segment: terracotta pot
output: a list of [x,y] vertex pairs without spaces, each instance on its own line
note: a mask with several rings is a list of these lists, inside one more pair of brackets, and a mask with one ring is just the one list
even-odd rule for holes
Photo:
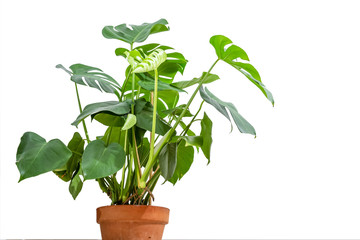
[[97,208],[97,221],[100,225],[102,240],[161,240],[165,226],[168,222],[169,218],[169,209],[161,207],[140,205],[114,205]]

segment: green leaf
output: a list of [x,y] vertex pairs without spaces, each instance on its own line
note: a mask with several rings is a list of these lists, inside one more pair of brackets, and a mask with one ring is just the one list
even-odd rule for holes
[[80,177],[80,171],[78,171],[76,175],[72,178],[70,183],[69,186],[69,191],[71,194],[74,200],[75,200],[78,195],[82,189],[83,183]]
[[[135,65],[137,66],[133,66],[132,64],[134,74],[135,73],[140,73],[153,71],[159,67],[162,63],[166,61],[167,56],[164,50],[160,49],[156,49],[148,55],[145,59],[140,59],[142,60]],[[133,50],[136,51],[138,50]]]
[[202,120],[201,121],[201,131],[200,135],[202,136],[203,140],[203,142],[201,146],[200,146],[202,150],[204,155],[208,160],[208,165],[210,162],[210,156],[212,140],[212,122],[205,112],[204,111],[204,116]]
[[103,28],[102,33],[105,38],[112,39],[116,39],[132,44],[135,42],[144,42],[147,38],[151,34],[170,30],[166,25],[169,23],[165,19],[161,19],[153,23],[144,23],[141,25],[130,25],[130,29],[126,24],[122,24],[117,26],[107,26]]
[[[249,59],[245,51],[239,47],[235,45],[233,45],[231,40],[224,36],[220,35],[216,35],[210,38],[210,42],[215,49],[218,58],[222,60],[235,68],[243,74],[254,84],[260,89],[270,102],[274,105],[274,101],[273,97],[271,93],[265,86],[261,81],[260,75],[256,69],[249,63],[248,64]],[[242,61],[238,61],[239,58]]]
[[69,70],[65,68],[62,64],[57,64],[55,67],[63,70],[69,74],[71,77],[73,73]]
[[17,150],[16,160],[16,164],[20,173],[20,178],[19,182],[27,178],[39,175],[47,172],[52,171],[65,165],[73,153],[58,139],[54,139],[48,142],[43,138],[35,133],[31,132],[27,132],[22,136],[20,144]]
[[249,59],[245,51],[243,50],[239,47],[235,45],[228,46],[233,43],[230,39],[222,35],[215,35],[210,38],[210,42],[213,46],[215,49],[217,56],[221,59],[225,61],[231,61],[237,58],[241,58],[241,59],[249,61]]
[[[170,84],[173,82],[174,78],[178,72],[183,74],[185,68],[188,61],[185,58],[181,53],[175,52],[167,53],[167,57],[166,61],[161,64],[157,69],[158,73],[158,79],[163,82]],[[139,52],[148,55],[153,51],[157,49],[167,50],[168,49],[173,49],[170,47],[157,44],[150,44],[148,45],[140,46],[136,48]],[[136,74],[138,79],[143,81],[143,76],[151,77],[152,81],[154,81],[154,71],[145,73],[145,75],[140,75]],[[129,90],[131,89],[131,84],[128,82],[126,89]],[[130,72],[130,68],[126,70],[126,75]],[[135,57],[137,56],[139,55],[135,55]]]
[[162,149],[160,152],[159,157],[159,163],[161,174],[164,178],[166,180],[170,179],[173,175],[176,167],[177,159],[177,143],[167,143]]
[[141,166],[143,166],[145,167],[149,156],[150,148],[150,144],[148,138],[143,138],[142,144],[141,145],[138,149]]
[[72,73],[64,68],[61,64],[60,64],[55,67],[62,69],[67,72],[71,75],[71,80],[76,83],[98,89],[98,90],[110,93],[118,94],[118,91],[120,91],[121,87],[119,83],[109,75],[105,73],[100,69],[82,64],[74,64],[70,66]]
[[96,118],[96,114],[103,113],[109,113],[118,116],[124,115],[130,112],[131,106],[129,102],[108,101],[106,102],[102,102],[90,104],[86,106],[83,110],[83,111],[72,124],[72,125],[76,126],[84,119],[90,115],[94,118],[94,116],[96,120],[100,118]]
[[[247,133],[256,136],[256,132],[253,126],[245,119],[239,114],[235,106],[231,103],[222,101],[214,95],[206,88],[204,90],[201,86],[200,90],[200,94],[203,99],[207,102],[212,105],[223,114],[223,110],[227,108],[231,114],[232,118],[236,125],[238,129],[241,133]],[[228,115],[225,117],[227,117],[231,123],[231,121]]]
[[135,125],[137,120],[136,121],[136,116],[132,114],[129,113],[127,116],[127,118],[123,127],[122,130],[127,130],[134,126]]
[[92,119],[94,119],[106,126],[113,127],[121,127],[124,125],[125,121],[125,115],[121,116],[116,115],[109,112],[99,112],[101,113],[96,113],[91,115],[92,117]]
[[125,48],[119,48],[115,49],[115,55],[118,56],[123,56],[125,59],[127,57],[125,53],[125,52],[129,52],[129,50]]
[[79,167],[80,161],[81,163],[82,155],[84,150],[84,146],[85,142],[81,136],[78,132],[75,132],[67,147],[72,151],[72,155],[65,165],[61,168],[60,169],[56,169],[53,171],[58,177],[66,182],[71,180],[75,172]]
[[175,183],[179,180],[187,173],[191,166],[193,162],[194,155],[194,151],[193,147],[188,146],[185,146],[185,141],[181,141],[178,145],[177,152],[177,162],[175,170],[173,175],[168,181],[175,185]]
[[224,106],[215,99],[212,98],[212,95],[210,95],[206,92],[202,86],[200,88],[200,95],[203,99],[204,101],[208,103],[214,107],[222,114],[231,122],[230,116],[229,116],[227,111],[226,110],[225,106]]
[[[203,84],[205,84],[213,82],[219,79],[219,77],[218,75],[209,73],[203,72],[202,76],[199,78],[194,78],[191,80],[187,81],[183,81],[172,83],[172,85],[178,88],[183,89],[194,85],[200,83],[205,76],[207,77],[203,80]],[[207,76],[205,75],[208,74]]]
[[121,130],[123,128],[119,127],[108,127],[106,131],[105,132],[104,136],[101,138],[100,139],[104,142],[108,144],[114,143],[118,143],[122,146],[124,146],[125,140],[125,134],[122,133]]
[[[185,128],[186,130],[186,133],[188,136],[195,136],[196,135],[192,130],[188,129],[187,130],[186,127],[187,128],[187,125],[182,121],[180,121],[180,125],[185,131]],[[175,118],[176,120],[178,119],[176,118]]]
[[[182,136],[184,137],[180,137],[185,140],[186,144],[185,145],[186,147],[189,146],[202,147],[203,145],[203,136]],[[211,126],[210,128],[210,139],[211,137]],[[208,144],[207,141],[206,144]]]
[[125,153],[123,147],[119,144],[114,142],[107,146],[106,146],[104,141],[100,140],[94,140],[88,144],[84,151],[82,164],[82,168],[85,180],[105,177],[111,175],[120,170],[123,166],[125,162]]
[[[182,112],[186,106],[187,105],[184,104],[180,105],[176,107],[171,109],[161,111],[165,114],[168,115],[170,114],[171,115],[180,116]],[[192,117],[193,115],[193,113],[192,115],[188,109],[187,109],[185,113],[184,117]]]
[[[139,76],[140,74],[139,78],[142,79],[137,82],[141,87],[149,91],[154,91],[154,80],[151,76],[140,73]],[[158,80],[158,91],[172,90],[180,92],[185,92],[185,91],[171,84],[163,82],[160,80]]]
[[[142,99],[138,99],[140,100],[136,100],[135,106],[135,114],[137,119],[136,126],[143,129],[150,131],[152,131],[152,121],[153,107],[151,103],[149,102],[145,102],[145,105],[142,107],[144,108],[136,107],[136,106],[140,104],[140,106],[144,104],[144,100]],[[158,116],[156,118],[156,127],[155,131],[157,134],[164,135],[171,127],[163,120]]]

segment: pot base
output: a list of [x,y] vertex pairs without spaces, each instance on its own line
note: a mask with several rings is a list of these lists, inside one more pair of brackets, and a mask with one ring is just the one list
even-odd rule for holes
[[97,209],[97,221],[100,225],[102,240],[161,240],[165,226],[168,222],[169,216],[169,209],[161,207],[138,205],[115,205],[102,207]]

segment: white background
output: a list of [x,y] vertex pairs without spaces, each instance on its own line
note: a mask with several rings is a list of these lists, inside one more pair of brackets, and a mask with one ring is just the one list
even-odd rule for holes
[[[224,63],[220,63],[212,70],[222,78],[208,87],[218,98],[235,103],[239,111],[257,129],[257,139],[234,131],[230,134],[230,126],[227,120],[208,105],[205,109],[213,121],[212,163],[206,167],[206,159],[199,153],[188,173],[174,188],[171,184],[158,185],[155,192],[155,204],[171,208],[170,222],[165,229],[164,238],[180,239],[195,238],[360,238],[360,116],[359,75],[360,61],[359,2],[355,1],[113,1],[66,0],[59,1],[37,0],[10,0],[1,2],[1,53],[0,206],[0,238],[100,238],[100,231],[95,219],[95,210],[97,206],[109,205],[109,201],[94,181],[85,182],[83,189],[75,202],[68,192],[68,185],[49,173],[17,183],[19,176],[15,163],[16,148],[24,131],[34,131],[48,140],[58,138],[67,143],[76,129],[70,124],[78,114],[74,86],[66,73],[53,67],[60,62],[67,67],[76,62],[98,67],[122,83],[125,60],[114,55],[114,48],[127,46],[119,41],[102,38],[101,27],[124,23],[139,24],[167,18],[171,31],[150,36],[147,43],[158,42],[172,46],[185,55],[189,62],[183,77],[179,76],[176,80],[186,80],[199,76],[210,67],[216,56],[212,47],[208,42],[211,35],[222,34],[247,51],[252,64],[259,70],[264,83],[274,95],[275,105],[274,109],[260,91],[238,72]],[[79,87],[83,105],[114,98],[93,89]],[[87,122],[91,138],[101,134],[104,128],[99,124]]]

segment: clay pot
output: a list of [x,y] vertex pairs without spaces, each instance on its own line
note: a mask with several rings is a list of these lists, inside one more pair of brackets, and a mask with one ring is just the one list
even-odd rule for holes
[[97,208],[97,221],[100,225],[102,237],[102,240],[161,240],[165,226],[168,222],[169,218],[169,209],[161,207],[141,205],[114,205]]

